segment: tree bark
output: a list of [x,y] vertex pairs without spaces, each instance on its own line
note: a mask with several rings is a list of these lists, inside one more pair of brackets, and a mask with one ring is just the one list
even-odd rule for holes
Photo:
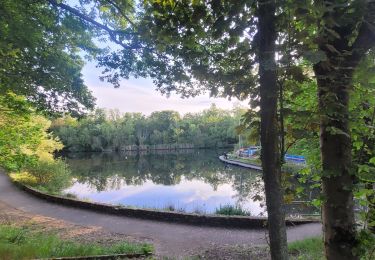
[[[320,136],[322,167],[323,171],[322,180],[322,191],[324,196],[323,211],[323,221],[325,252],[327,259],[359,259],[353,254],[352,249],[357,245],[356,238],[353,195],[352,191],[354,178],[351,162],[351,140],[349,132],[349,113],[348,109],[349,101],[349,92],[353,70],[341,68],[333,72],[323,63],[317,64],[314,68],[317,77],[318,89],[319,106],[321,113],[320,128]],[[331,59],[330,64],[335,63]]]
[[[357,244],[354,213],[353,190],[355,172],[352,166],[351,143],[351,138],[349,126],[349,100],[351,87],[353,83],[353,75],[356,68],[368,49],[374,46],[375,38],[372,27],[375,20],[375,1],[368,1],[365,11],[362,13],[357,9],[358,16],[352,16],[348,21],[347,11],[350,5],[335,5],[335,1],[324,1],[326,9],[321,21],[322,26],[318,34],[319,49],[326,54],[326,59],[314,65],[314,71],[317,79],[320,116],[320,138],[322,169],[322,190],[324,198],[323,205],[323,222],[325,253],[327,259],[332,260],[358,259],[353,250]],[[362,22],[356,35],[354,30],[359,22]],[[356,37],[352,44],[349,40]]]
[[259,2],[258,16],[259,18],[258,30],[259,42],[259,71],[260,93],[261,134],[261,156],[263,172],[263,177],[265,185],[266,201],[268,216],[268,224],[271,254],[271,259],[288,259],[287,240],[285,224],[285,215],[283,205],[283,192],[281,184],[281,172],[279,138],[277,108],[277,103],[278,93],[275,54],[276,31],[275,26],[275,0],[263,0]]

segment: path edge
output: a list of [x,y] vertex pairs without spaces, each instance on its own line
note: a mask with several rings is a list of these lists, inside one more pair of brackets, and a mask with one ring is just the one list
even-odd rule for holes
[[[186,224],[198,226],[207,226],[228,228],[253,229],[260,229],[266,227],[268,218],[262,217],[231,216],[217,215],[207,215],[188,213],[161,211],[150,209],[133,208],[102,203],[85,201],[56,195],[47,194],[36,189],[13,180],[8,176],[15,185],[22,190],[34,196],[52,203],[83,209],[109,214],[140,219],[153,220],[164,222]],[[286,225],[289,226],[321,222],[319,220],[306,218],[304,219],[286,219]]]

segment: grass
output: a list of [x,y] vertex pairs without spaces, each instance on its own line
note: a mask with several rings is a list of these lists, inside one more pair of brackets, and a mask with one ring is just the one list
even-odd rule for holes
[[215,210],[215,214],[234,216],[249,216],[251,215],[250,212],[249,212],[245,210],[240,207],[231,205],[223,205],[225,206],[221,206]]
[[33,231],[26,227],[19,227],[8,225],[0,225],[0,255],[2,260],[21,259],[48,258],[53,257],[72,257],[97,255],[114,254],[147,254],[153,252],[153,247],[148,244],[134,244],[123,242],[114,244],[110,246],[102,246],[94,243],[88,244],[84,244],[71,241],[63,240],[52,234],[47,234]]
[[289,252],[292,260],[293,259],[314,260],[318,260],[325,259],[324,254],[323,242],[321,237],[313,237],[315,238],[310,238],[298,241],[293,242],[288,244]]

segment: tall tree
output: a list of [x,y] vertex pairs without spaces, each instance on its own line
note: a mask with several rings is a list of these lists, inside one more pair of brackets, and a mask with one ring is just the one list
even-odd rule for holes
[[283,210],[283,191],[281,183],[281,168],[277,108],[278,100],[277,69],[275,55],[276,50],[275,46],[277,37],[275,11],[276,13],[276,5],[274,0],[263,0],[258,2],[258,17],[259,61],[259,80],[261,127],[261,157],[268,215],[269,234],[271,249],[271,255],[272,259],[288,259],[287,237],[285,223],[285,214]]
[[323,10],[317,38],[319,50],[325,54],[325,58],[313,66],[317,80],[320,115],[320,130],[321,156],[323,172],[322,181],[324,198],[323,209],[323,216],[325,251],[327,259],[359,259],[354,253],[353,247],[357,246],[354,214],[353,189],[353,183],[355,179],[355,173],[352,166],[351,149],[351,136],[349,126],[349,99],[353,81],[353,75],[359,63],[363,58],[368,50],[375,45],[375,35],[374,31],[375,21],[375,1],[329,1],[317,1],[317,7]]

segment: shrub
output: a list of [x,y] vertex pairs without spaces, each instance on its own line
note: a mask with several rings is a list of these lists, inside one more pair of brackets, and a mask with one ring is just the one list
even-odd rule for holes
[[28,169],[28,173],[35,178],[36,182],[34,186],[41,189],[51,193],[58,193],[71,185],[71,172],[66,163],[62,160],[39,160],[36,164],[32,166]]

